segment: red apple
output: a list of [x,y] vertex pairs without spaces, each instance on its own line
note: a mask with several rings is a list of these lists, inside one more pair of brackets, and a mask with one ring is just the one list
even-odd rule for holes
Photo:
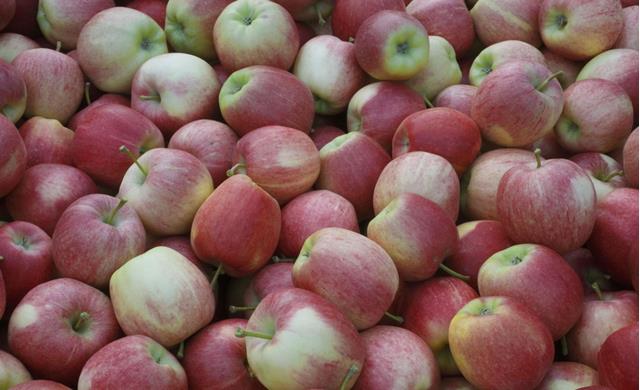
[[570,386],[573,388],[581,388],[597,384],[599,383],[598,372],[592,368],[583,364],[572,362],[554,362],[542,382],[537,389],[542,390],[552,390],[560,388],[564,386]]
[[318,35],[316,33],[309,25],[302,22],[296,22],[296,26],[298,33],[299,38],[300,46],[301,47],[307,42]]
[[46,380],[34,380],[25,382],[17,386],[12,387],[12,389],[21,390],[71,390],[71,388],[57,382]]
[[631,133],[625,142],[623,152],[623,160],[624,176],[627,182],[630,187],[638,188],[638,138],[639,132],[637,126]]
[[146,14],[152,18],[160,27],[165,28],[165,21],[167,4],[167,0],[133,0],[127,4],[127,7],[137,10]]
[[545,48],[542,50],[547,66],[551,72],[555,73],[562,70],[562,73],[557,78],[563,88],[566,89],[575,82],[583,64],[582,63],[569,60]]
[[507,40],[495,43],[483,49],[480,52],[473,61],[469,70],[469,79],[470,83],[476,86],[480,86],[484,79],[492,72],[496,69],[509,62],[520,61],[531,62],[546,65],[545,59],[543,55],[537,48],[530,44],[519,40]]
[[638,36],[637,32],[639,24],[639,15],[638,17],[639,8],[637,4],[623,8],[623,29],[614,46],[616,48],[625,48],[632,49],[637,51],[639,49]]
[[387,10],[405,11],[405,5],[403,0],[369,0],[364,4],[359,0],[337,0],[332,13],[331,24],[333,35],[345,41],[351,41],[355,39],[357,31],[364,20],[380,11]]
[[2,30],[10,23],[14,16],[16,12],[16,0],[2,0],[0,3],[0,30]]
[[4,116],[0,114],[0,198],[8,194],[18,185],[25,173],[27,165],[27,153],[25,145],[14,124]]
[[617,161],[605,154],[594,152],[581,153],[573,156],[569,159],[577,164],[588,173],[594,186],[598,203],[607,196],[607,195],[617,188],[625,187],[625,180],[622,174],[621,166]]
[[38,0],[19,0],[15,2],[15,14],[4,30],[5,31],[17,33],[25,35],[34,38],[41,35],[36,19],[38,8]]
[[285,289],[294,288],[292,276],[293,263],[287,262],[268,264],[252,277],[249,285],[245,291],[243,300],[245,307],[256,307],[268,294]]
[[74,132],[66,127],[62,126],[60,122],[54,119],[48,119],[40,117],[34,117],[23,123],[19,130],[20,134],[23,139],[27,153],[27,167],[45,163],[51,163],[68,165],[72,165],[72,144],[74,136]]
[[0,82],[3,86],[0,96],[0,113],[12,122],[15,123],[21,118],[25,111],[27,103],[27,91],[25,83],[21,75],[14,66],[8,63],[0,62]]
[[616,331],[609,336],[602,345],[598,353],[598,371],[600,382],[605,385],[618,389],[634,389],[638,388],[638,332],[638,324],[637,322]]
[[[23,35],[9,32],[0,33],[0,58],[6,62],[11,63],[15,57],[24,51],[37,48],[39,47],[38,43]],[[24,1],[24,3],[28,3],[30,1]]]
[[17,358],[7,352],[0,350],[0,379],[6,388],[14,388],[20,384],[29,382],[32,378],[29,372]]
[[488,45],[507,40],[518,40],[526,42],[534,46],[540,46],[541,42],[538,26],[538,15],[541,1],[519,0],[478,0],[470,11],[478,37],[483,44]]
[[173,236],[165,237],[153,242],[153,243],[148,249],[161,246],[168,247],[175,250],[181,254],[198,267],[201,271],[207,275],[207,268],[205,264],[198,259],[191,245],[189,236]]
[[67,127],[75,131],[77,128],[79,123],[83,121],[83,117],[87,116],[93,109],[102,105],[109,104],[116,104],[127,107],[130,107],[130,98],[122,95],[116,94],[103,94],[97,99],[81,110],[76,113],[68,122]]
[[327,144],[337,137],[346,134],[343,130],[334,126],[326,125],[311,129],[310,136],[316,146],[317,149],[320,150]]
[[468,116],[471,116],[471,104],[473,97],[477,91],[477,87],[471,85],[457,84],[448,87],[439,93],[434,103],[438,107],[448,107],[463,113]]

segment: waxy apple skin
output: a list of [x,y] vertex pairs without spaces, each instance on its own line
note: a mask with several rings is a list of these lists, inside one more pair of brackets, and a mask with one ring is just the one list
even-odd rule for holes
[[6,62],[11,63],[15,57],[24,51],[31,49],[39,48],[41,46],[31,39],[23,35],[9,32],[0,33],[0,58]]
[[367,1],[365,5],[359,0],[338,0],[335,5],[332,14],[331,24],[333,35],[345,41],[351,41],[355,39],[357,31],[364,20],[380,11],[386,10],[405,11],[405,5],[403,0],[373,0]]
[[457,84],[458,85],[453,85],[446,88],[439,93],[434,103],[436,107],[447,107],[458,111],[470,117],[471,115],[471,104],[473,96],[477,93],[477,87],[471,85]]
[[478,0],[470,11],[471,16],[473,20],[477,36],[483,44],[488,45],[507,40],[517,40],[526,42],[534,46],[540,46],[541,40],[538,28],[538,15],[541,1],[517,0]]
[[0,379],[5,386],[12,388],[22,383],[26,383],[32,380],[32,377],[24,365],[14,356],[7,352],[0,350]]
[[571,386],[575,388],[581,388],[598,384],[599,382],[599,372],[590,367],[583,364],[572,362],[554,362],[542,382],[537,389],[542,390],[552,390],[560,388],[562,386]]
[[525,42],[514,40],[507,40],[492,44],[481,51],[473,61],[469,70],[469,80],[472,85],[478,87],[489,74],[503,65],[509,62],[517,61],[534,62],[542,65],[546,65],[544,55],[534,46]]
[[337,137],[346,134],[343,130],[334,126],[329,125],[319,126],[321,127],[312,128],[310,136],[319,152],[326,144],[327,144]]
[[622,171],[621,165],[611,157],[605,154],[594,152],[588,152],[586,153],[580,153],[573,156],[569,159],[577,164],[589,174],[596,192],[597,201],[599,202],[615,189],[625,187],[626,185],[624,176],[616,175]]
[[[256,306],[270,293],[284,289],[294,288],[292,277],[293,262],[282,262],[278,263],[269,264],[264,267],[251,278],[251,281],[244,293],[243,302],[246,307]],[[247,314],[251,314],[250,310]]]
[[638,388],[638,337],[638,323],[636,322],[618,330],[610,335],[602,345],[598,353],[598,371],[600,383],[618,389],[634,389]]
[[22,178],[27,167],[27,152],[23,140],[20,136],[14,124],[8,119],[0,114],[0,197],[3,197],[9,193],[18,185]]
[[[3,90],[0,94],[0,115],[3,115],[12,122],[15,123],[20,119],[26,110],[27,100],[27,91],[25,82],[17,69],[8,63],[0,62],[0,82],[3,86]],[[3,43],[0,39],[0,45]]]
[[550,71],[554,73],[561,71],[563,72],[558,76],[558,80],[565,91],[570,85],[574,83],[584,63],[569,60],[545,48],[542,52],[544,56],[546,64]]
[[639,174],[638,166],[639,162],[638,153],[638,147],[639,131],[637,127],[635,128],[629,136],[624,144],[623,153],[623,170],[626,181],[630,187],[638,188]]
[[33,117],[23,123],[19,130],[20,135],[23,139],[27,153],[27,166],[29,167],[43,163],[54,163],[68,165],[72,165],[72,144],[75,132],[63,126],[56,119],[48,119],[40,117]]
[[614,47],[617,48],[624,48],[636,50],[639,50],[639,39],[637,34],[639,23],[639,9],[638,5],[634,5],[623,8],[624,27]]
[[151,17],[159,26],[163,28],[165,27],[165,23],[167,8],[167,0],[134,0],[126,4],[127,7],[132,8],[139,11],[144,13]]
[[17,386],[11,387],[12,389],[19,390],[71,390],[71,388],[57,382],[46,380],[30,380],[32,381],[25,382]]

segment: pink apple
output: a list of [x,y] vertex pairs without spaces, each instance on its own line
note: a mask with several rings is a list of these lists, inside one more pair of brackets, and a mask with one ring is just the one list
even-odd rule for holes
[[17,358],[7,352],[0,350],[0,379],[4,385],[10,388],[14,388],[20,384],[29,382],[32,378],[29,372]]
[[0,114],[0,197],[3,197],[12,191],[19,183],[25,173],[27,165],[27,153],[25,145],[14,124],[8,119]]
[[334,126],[326,125],[311,129],[310,136],[316,146],[317,149],[320,150],[327,144],[337,137],[345,134],[344,130]]
[[563,72],[558,76],[558,80],[563,88],[566,89],[575,82],[578,75],[582,67],[582,63],[569,60],[545,48],[542,50],[548,69],[554,73],[561,71]]
[[631,133],[625,142],[623,152],[623,160],[624,176],[628,185],[635,188],[638,188],[638,140],[639,132],[637,126]]
[[609,336],[602,345],[598,353],[598,372],[600,380],[602,384],[621,389],[633,389],[638,388],[638,347],[638,324],[637,322],[616,331]]
[[476,33],[483,44],[488,45],[507,40],[517,40],[526,42],[534,46],[540,46],[541,42],[538,26],[538,15],[541,2],[537,1],[521,0],[478,0],[470,11],[475,27]]
[[537,389],[542,390],[551,390],[559,388],[562,386],[570,386],[573,388],[581,388],[597,384],[599,383],[598,372],[592,368],[583,364],[572,362],[554,362],[542,382]]
[[294,288],[292,276],[293,263],[287,262],[281,262],[267,265],[252,277],[249,285],[245,291],[243,301],[245,308],[249,308],[257,306],[266,296],[274,292],[285,289]]
[[167,5],[167,0],[133,0],[127,4],[127,7],[132,8],[139,11],[144,13],[151,17],[161,28],[165,28],[165,21]]
[[473,97],[477,91],[477,87],[471,85],[457,84],[446,88],[439,93],[434,103],[438,107],[447,107],[458,111],[468,116],[471,116],[471,104]]
[[571,157],[571,160],[577,164],[588,173],[594,186],[598,202],[605,198],[612,191],[617,188],[625,187],[625,180],[622,174],[622,167],[617,161],[605,154],[595,152],[579,153]]
[[405,11],[405,5],[403,0],[372,0],[368,1],[364,4],[359,0],[338,0],[336,3],[332,13],[331,24],[333,35],[345,41],[353,41],[360,26],[366,19],[380,11],[386,10]]
[[525,42],[517,40],[508,40],[495,43],[483,49],[476,57],[473,61],[469,70],[469,79],[470,83],[476,86],[480,86],[484,79],[492,72],[496,69],[507,63],[515,61],[522,61],[535,63],[546,65],[545,59],[542,53],[534,46]]
[[83,119],[83,117],[87,116],[93,109],[106,104],[116,104],[127,107],[130,107],[130,98],[122,95],[116,94],[103,94],[97,99],[81,110],[76,113],[68,122],[67,127],[75,131],[77,129],[78,125]]
[[207,275],[207,268],[205,263],[201,262],[196,255],[191,245],[189,236],[171,236],[162,238],[153,242],[149,249],[161,246],[168,247],[175,250],[181,254],[198,267],[201,271]]
[[0,92],[0,114],[3,115],[12,122],[15,123],[21,118],[25,111],[27,103],[27,91],[25,83],[22,77],[15,67],[8,63],[0,62],[0,82],[3,86],[2,92]]
[[30,380],[32,381],[25,382],[17,386],[12,387],[12,389],[21,390],[71,390],[71,388],[57,382],[46,380]]
[[20,135],[23,139],[27,152],[27,167],[45,163],[51,163],[68,165],[72,165],[72,144],[74,136],[74,132],[64,126],[58,121],[54,119],[48,119],[40,117],[34,117],[24,122],[19,130]]
[[623,25],[623,29],[614,47],[617,48],[623,48],[632,49],[637,51],[639,49],[638,36],[637,32],[639,24],[639,17],[638,15],[639,9],[638,5],[623,7],[623,17],[624,21]]
[[4,33],[0,33],[0,59],[1,59],[10,64],[16,56],[26,50],[38,48],[40,46],[35,41],[23,35],[9,32]]

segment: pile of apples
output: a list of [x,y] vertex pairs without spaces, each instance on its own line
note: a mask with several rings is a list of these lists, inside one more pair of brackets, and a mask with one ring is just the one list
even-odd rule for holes
[[627,0],[0,0],[0,371],[0,389],[34,390],[61,389],[381,389],[638,389],[638,1]]

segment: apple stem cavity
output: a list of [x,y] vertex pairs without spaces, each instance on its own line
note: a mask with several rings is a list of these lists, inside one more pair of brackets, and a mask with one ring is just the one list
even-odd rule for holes
[[148,101],[155,101],[159,102],[161,101],[161,97],[158,95],[143,95],[139,96],[140,101],[141,100]]
[[246,165],[243,163],[236,163],[231,169],[227,170],[226,175],[229,177],[239,173],[244,173],[245,171]]
[[62,45],[61,41],[57,41],[56,44],[56,50],[57,52],[61,52],[62,46]]
[[90,317],[89,313],[82,311],[78,316],[77,320],[72,324],[72,328],[74,331],[78,331],[86,322]]
[[384,315],[394,321],[398,323],[398,324],[402,324],[404,321],[403,317],[398,315],[395,315],[391,313],[387,312],[385,312]]
[[608,182],[614,178],[619,176],[623,176],[624,174],[625,173],[621,170],[617,170],[617,171],[612,172],[601,180],[604,182]]
[[598,282],[593,282],[591,285],[592,288],[595,292],[599,300],[604,300],[604,298],[603,294],[601,290]]
[[184,348],[185,344],[184,340],[180,342],[176,355],[179,359],[183,359],[184,357]]
[[253,337],[260,338],[268,340],[272,340],[272,336],[264,333],[249,331],[245,329],[238,327],[235,332],[235,336],[240,338],[249,337]]
[[537,86],[536,85],[536,90],[541,91],[545,88],[550,81],[562,75],[564,73],[561,71],[559,71],[552,74],[544,80]]
[[452,269],[441,263],[439,266],[440,269],[451,276],[455,277],[464,281],[467,281],[471,278],[467,275],[465,275],[457,272]]
[[119,199],[119,201],[115,208],[113,209],[104,221],[106,224],[113,225],[113,221],[119,210],[127,203],[127,199]]
[[218,280],[220,276],[223,272],[223,268],[222,265],[219,265],[214,274],[211,280],[210,285],[211,289],[214,290],[216,288]]
[[234,313],[251,311],[256,309],[256,306],[237,306],[231,305],[227,308],[230,313]]
[[148,175],[148,171],[138,162],[138,158],[124,145],[120,146],[119,151],[127,155],[140,170],[146,178]]
[[347,372],[341,384],[340,389],[340,390],[344,390],[349,389],[348,385],[352,378],[356,375],[359,370],[358,366],[354,364],[353,363]]
[[431,101],[430,100],[430,99],[425,96],[423,96],[424,101],[427,107],[429,108],[433,108],[435,107]]
[[536,168],[540,168],[541,166],[542,160],[541,162],[542,157],[542,155],[541,157],[542,152],[540,148],[536,148],[534,152],[534,154],[536,161]]
[[324,19],[322,15],[321,10],[318,3],[316,2],[314,6],[314,8],[315,8],[318,20],[318,24],[321,26],[325,25],[326,24],[326,20]]
[[84,93],[86,104],[88,106],[91,104],[90,91],[89,91],[91,84],[90,82],[86,82],[85,84]]
[[568,356],[568,343],[566,337],[566,335],[563,335],[560,340],[561,346],[561,352],[563,356]]

